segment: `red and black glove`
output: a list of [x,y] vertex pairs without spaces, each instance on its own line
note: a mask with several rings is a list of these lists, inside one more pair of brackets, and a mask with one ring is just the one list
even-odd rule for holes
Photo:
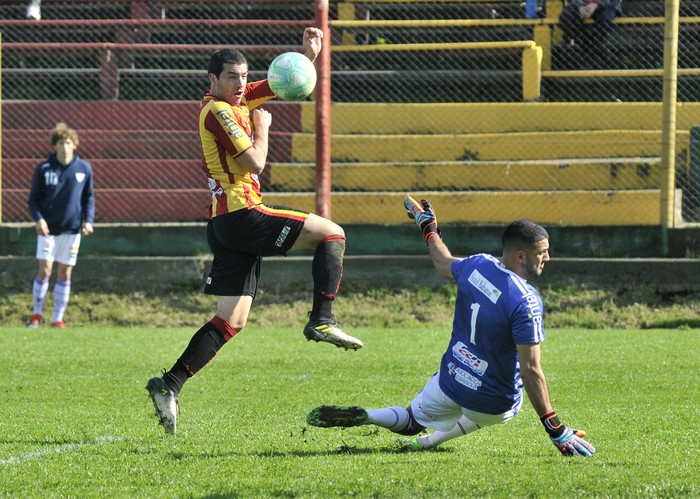
[[440,236],[441,233],[437,225],[436,216],[432,207],[427,200],[421,200],[420,204],[410,196],[406,195],[404,199],[404,205],[407,211],[408,217],[414,220],[423,233],[425,243],[428,244],[429,240],[434,236]]

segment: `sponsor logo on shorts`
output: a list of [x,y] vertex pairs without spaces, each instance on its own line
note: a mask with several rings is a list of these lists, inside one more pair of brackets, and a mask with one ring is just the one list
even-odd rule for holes
[[488,366],[488,362],[479,358],[470,352],[465,344],[461,342],[457,342],[452,349],[452,353],[457,360],[471,369],[476,375],[483,376]]
[[280,233],[274,245],[281,248],[288,235],[291,229],[289,226],[285,226]]
[[449,374],[455,377],[455,381],[464,386],[471,389],[476,390],[482,385],[482,382],[478,379],[461,368],[456,366],[452,361],[448,365]]
[[212,279],[211,277],[207,277],[206,282],[207,286],[208,285],[212,284]]
[[468,282],[471,284],[489,299],[493,303],[497,302],[502,293],[499,289],[495,286],[475,269],[468,278]]

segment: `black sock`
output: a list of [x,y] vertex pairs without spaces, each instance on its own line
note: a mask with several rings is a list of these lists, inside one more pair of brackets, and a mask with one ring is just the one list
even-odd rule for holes
[[328,318],[332,316],[332,305],[339,288],[343,271],[343,260],[345,248],[345,237],[336,235],[328,237],[321,241],[316,248],[312,265],[312,272],[314,284],[312,309],[311,316],[318,318]]
[[181,356],[163,378],[167,386],[177,395],[187,379],[193,376],[213,359],[221,347],[237,333],[227,322],[215,316],[195,333],[187,347]]

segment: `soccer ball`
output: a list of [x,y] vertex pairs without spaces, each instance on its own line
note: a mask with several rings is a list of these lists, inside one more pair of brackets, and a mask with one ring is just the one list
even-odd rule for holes
[[268,73],[268,83],[277,98],[286,101],[297,101],[302,100],[312,93],[316,84],[317,77],[314,65],[307,57],[300,53],[294,52],[286,52],[276,57],[269,66]]

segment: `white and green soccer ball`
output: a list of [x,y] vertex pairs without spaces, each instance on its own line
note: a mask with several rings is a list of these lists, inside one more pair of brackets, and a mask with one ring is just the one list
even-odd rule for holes
[[317,79],[316,71],[314,65],[305,55],[295,52],[286,52],[276,57],[269,66],[268,73],[268,83],[277,98],[286,101],[297,101],[302,100],[311,94],[315,87]]

